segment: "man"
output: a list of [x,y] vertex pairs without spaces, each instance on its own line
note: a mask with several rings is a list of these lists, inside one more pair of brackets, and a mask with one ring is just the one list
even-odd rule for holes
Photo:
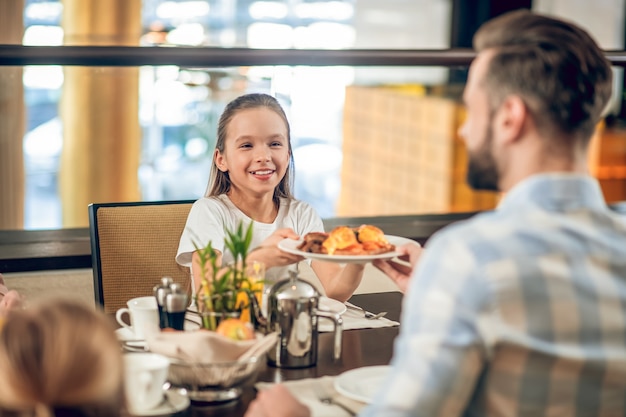
[[[611,69],[598,46],[584,31],[572,24],[523,11],[514,11],[486,23],[475,36],[474,45],[478,54],[471,66],[464,96],[468,116],[460,131],[469,152],[468,182],[476,189],[496,189],[506,193],[497,210],[451,226],[432,237],[417,262],[418,250],[409,250],[416,268],[409,282],[409,273],[392,262],[375,264],[398,282],[409,283],[389,377],[362,416],[626,416],[626,221],[608,210],[597,182],[586,173],[586,151],[590,137],[611,95]],[[286,396],[283,387],[260,393],[247,416],[280,415],[272,412],[271,403],[277,396]],[[294,406],[294,415],[307,415],[307,410]]]

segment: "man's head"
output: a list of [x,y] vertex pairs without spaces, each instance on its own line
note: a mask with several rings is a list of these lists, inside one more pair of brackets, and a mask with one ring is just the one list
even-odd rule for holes
[[474,36],[474,46],[478,53],[477,59],[472,63],[464,97],[468,110],[468,120],[462,131],[467,143],[470,160],[467,180],[475,189],[501,189],[501,177],[512,161],[511,148],[506,146],[524,136],[531,129],[541,140],[541,155],[547,158],[554,157],[571,160],[584,153],[594,129],[611,95],[612,75],[610,64],[596,43],[585,31],[570,23],[520,10],[503,15],[484,24]]

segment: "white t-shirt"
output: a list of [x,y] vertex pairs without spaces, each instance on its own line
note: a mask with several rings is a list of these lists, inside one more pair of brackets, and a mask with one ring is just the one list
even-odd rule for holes
[[[187,219],[186,225],[181,237],[176,258],[176,262],[184,266],[191,267],[192,255],[195,250],[194,242],[200,247],[204,247],[211,240],[213,248],[220,251],[223,255],[222,264],[227,264],[233,261],[232,253],[224,250],[224,241],[227,230],[235,231],[240,221],[244,221],[244,229],[252,220],[235,206],[226,194],[217,196],[203,197],[194,202]],[[275,220],[272,224],[254,222],[251,250],[258,246],[277,229],[290,228],[301,236],[311,232],[324,231],[323,222],[315,210],[308,204],[299,200],[282,198],[280,202],[280,206]],[[269,268],[266,272],[266,279],[273,280],[287,277],[289,266]]]

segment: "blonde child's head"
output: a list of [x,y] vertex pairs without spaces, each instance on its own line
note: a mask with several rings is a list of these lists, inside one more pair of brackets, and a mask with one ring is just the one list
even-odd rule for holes
[[119,416],[124,404],[123,383],[123,364],[119,344],[110,321],[104,314],[85,304],[65,299],[52,299],[33,305],[27,309],[11,311],[0,333],[0,415],[45,417],[59,415],[75,415],[100,417]]

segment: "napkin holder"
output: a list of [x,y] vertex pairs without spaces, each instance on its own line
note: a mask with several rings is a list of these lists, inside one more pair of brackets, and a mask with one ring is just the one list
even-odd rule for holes
[[243,386],[253,382],[257,375],[266,353],[275,345],[278,337],[275,333],[260,335],[255,340],[235,341],[211,331],[198,330],[187,332],[163,332],[147,340],[150,351],[163,354],[169,358],[170,364],[168,375],[168,381],[176,388],[185,389],[190,399],[194,401],[214,403],[235,400],[241,395]]

